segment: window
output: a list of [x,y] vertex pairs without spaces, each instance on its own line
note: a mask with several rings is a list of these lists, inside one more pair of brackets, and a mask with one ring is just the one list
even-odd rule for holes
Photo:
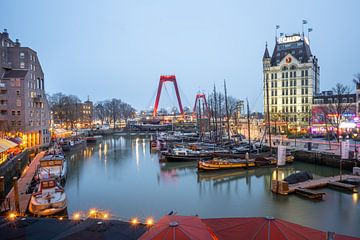
[[25,53],[24,52],[20,52],[20,57],[21,59],[25,58]]
[[333,99],[331,98],[329,98],[327,99],[328,103],[333,103]]
[[296,71],[293,73],[294,77],[295,79],[296,77]]
[[17,99],[19,100],[16,100],[16,105],[19,107],[21,107],[21,100]]
[[16,111],[14,110],[12,110],[11,113],[14,117],[16,115]]
[[305,85],[308,86],[308,79],[305,79]]
[[20,62],[20,68],[25,68],[25,63],[24,62]]
[[347,98],[343,98],[342,101],[343,103],[347,103]]
[[16,90],[16,95],[19,96],[20,96],[20,90]]
[[17,78],[15,81],[15,85],[16,87],[20,87],[21,86],[21,82],[20,79]]
[[19,111],[17,111],[17,115],[20,116],[21,114],[21,112]]
[[308,70],[305,70],[305,76],[308,76]]
[[349,103],[355,102],[353,101],[355,100],[351,97],[350,99],[349,97]]

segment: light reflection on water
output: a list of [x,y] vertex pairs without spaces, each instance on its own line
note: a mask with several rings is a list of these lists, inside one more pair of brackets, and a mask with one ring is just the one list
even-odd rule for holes
[[[137,137],[127,138],[117,136],[104,139],[102,143],[89,145],[82,150],[72,152],[69,158],[69,169],[66,187],[69,214],[79,210],[85,211],[91,208],[110,209],[112,216],[128,218],[135,217],[145,218],[150,215],[158,218],[173,210],[179,214],[188,215],[197,214],[202,217],[241,217],[272,216],[293,222],[327,231],[331,230],[345,234],[360,235],[360,210],[358,198],[358,194],[348,194],[328,189],[321,189],[326,195],[324,201],[310,201],[293,195],[287,196],[280,196],[271,193],[271,179],[275,179],[275,168],[263,168],[235,171],[226,171],[219,173],[197,173],[196,163],[159,163],[157,153],[150,153],[149,139]],[[283,178],[297,170],[305,170],[311,172],[315,177],[336,175],[339,170],[331,168],[300,163],[295,163],[279,170],[279,178]]]

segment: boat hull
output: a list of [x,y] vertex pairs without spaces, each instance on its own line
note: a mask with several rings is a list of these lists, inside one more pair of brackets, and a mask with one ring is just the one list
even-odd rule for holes
[[63,201],[54,203],[44,204],[37,204],[35,200],[33,198],[35,197],[32,197],[30,201],[29,208],[30,213],[40,216],[46,216],[53,215],[60,212],[64,211],[67,207],[67,201],[65,198]]
[[198,171],[209,171],[222,170],[235,169],[244,168],[255,167],[256,165],[254,161],[245,162],[233,163],[228,163],[230,162],[224,163],[226,162],[221,163],[217,163],[200,161],[198,163]]
[[211,154],[205,155],[179,155],[163,154],[163,159],[168,162],[184,162],[195,161],[208,160],[212,159],[212,155]]

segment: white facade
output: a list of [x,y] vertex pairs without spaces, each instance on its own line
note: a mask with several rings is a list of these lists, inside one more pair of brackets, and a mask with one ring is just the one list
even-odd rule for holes
[[[287,36],[276,41],[276,45],[274,49],[273,56],[270,56],[266,47],[263,59],[264,89],[264,110],[265,116],[267,119],[268,103],[269,100],[269,108],[271,125],[278,123],[278,126],[283,126],[289,129],[299,129],[307,126],[312,108],[313,96],[319,93],[319,68],[317,58],[311,54],[309,44],[306,38],[296,34],[295,35]],[[268,92],[269,98],[266,97]]]

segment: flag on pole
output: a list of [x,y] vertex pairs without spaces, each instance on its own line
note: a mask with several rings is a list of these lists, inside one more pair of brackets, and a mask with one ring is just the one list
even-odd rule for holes
[[280,33],[280,36],[283,36],[284,34],[285,33]]
[[279,29],[280,27],[280,25],[276,25],[276,29]]
[[314,30],[312,28],[308,28],[308,32],[312,32]]
[[277,164],[279,166],[285,165],[286,163],[286,146],[280,145],[278,145],[278,149]]
[[307,24],[309,22],[306,20],[302,20],[302,24]]

